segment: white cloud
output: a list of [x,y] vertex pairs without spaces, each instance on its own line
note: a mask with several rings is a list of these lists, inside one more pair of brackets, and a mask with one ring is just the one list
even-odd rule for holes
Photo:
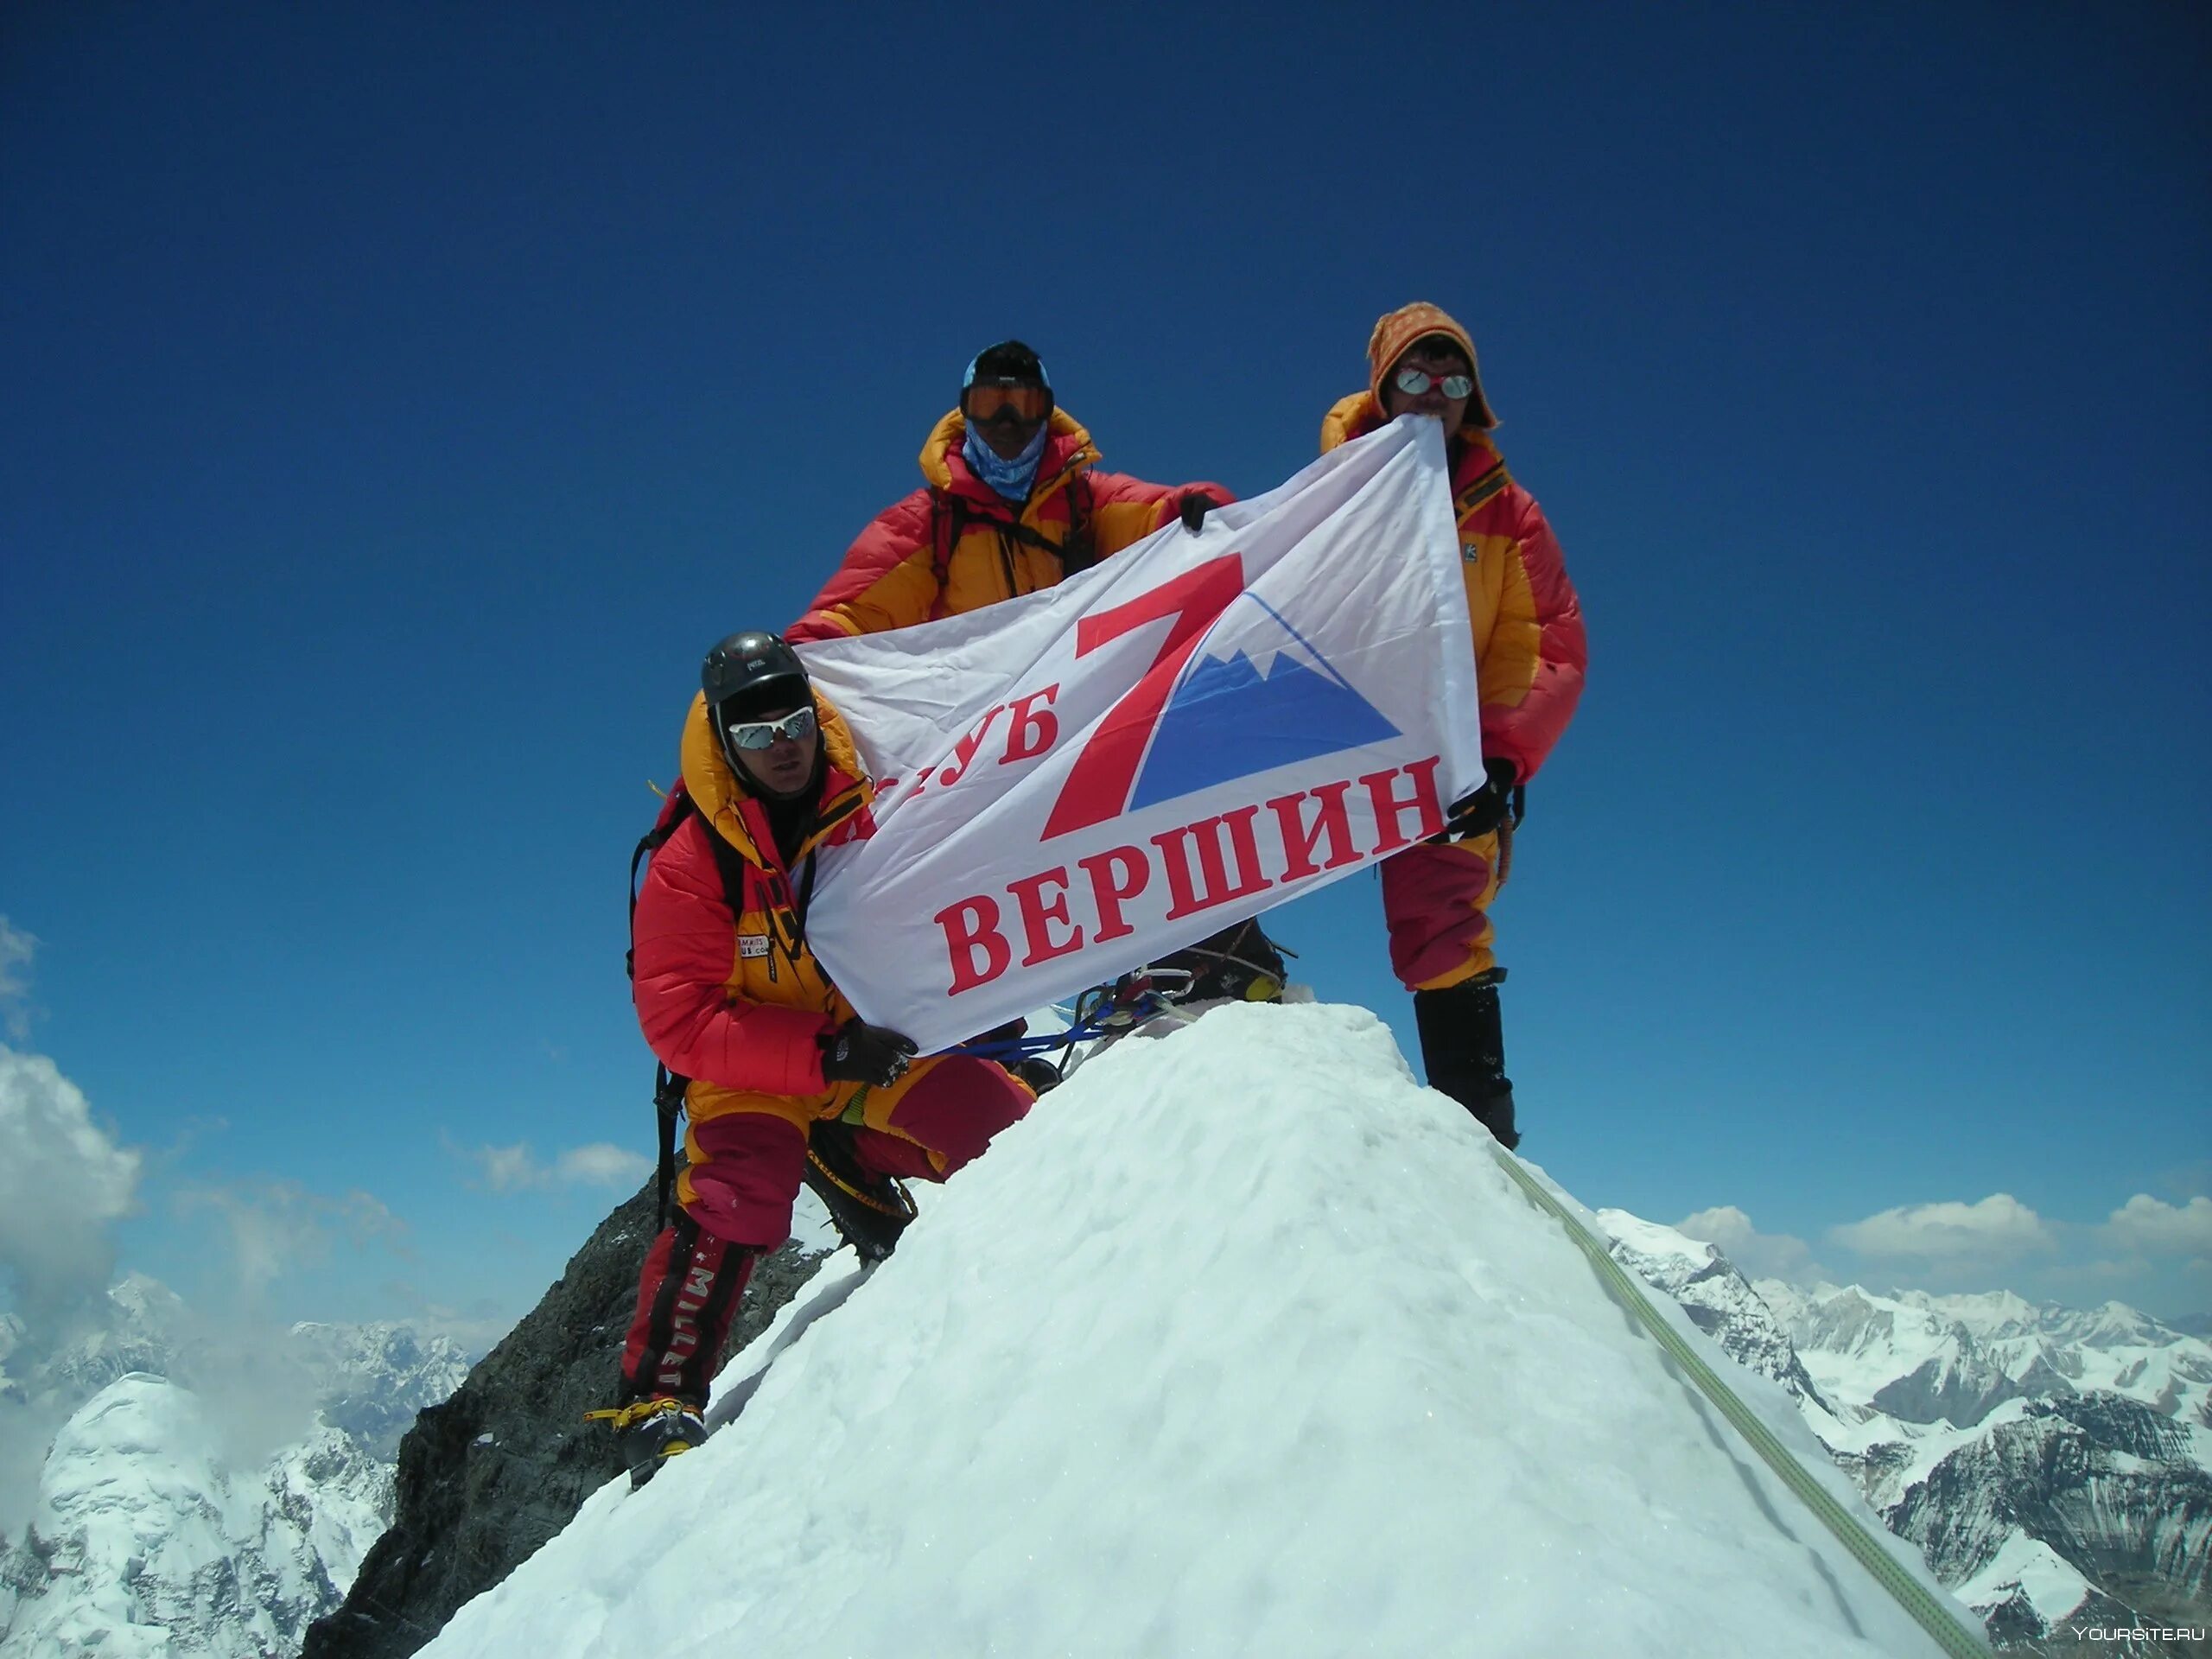
[[11,1039],[18,1043],[29,1040],[30,1022],[29,969],[39,943],[35,937],[12,925],[4,915],[0,915],[0,1022]]
[[2147,1255],[2212,1256],[2212,1197],[2196,1196],[2180,1206],[2172,1205],[2145,1194],[2137,1194],[2109,1216],[2101,1230],[2116,1246]]
[[1676,1224],[1676,1230],[1690,1237],[1716,1245],[1747,1279],[1773,1278],[1810,1285],[1827,1276],[1804,1240],[1788,1235],[1760,1234],[1746,1213],[1736,1206],[1726,1205],[1701,1211]]
[[492,1298],[476,1298],[462,1307],[429,1298],[411,1281],[396,1280],[386,1281],[380,1289],[403,1308],[402,1318],[421,1329],[446,1336],[476,1355],[486,1354],[509,1333],[533,1304],[526,1298],[519,1298],[510,1306]]
[[564,1183],[615,1188],[631,1188],[640,1183],[653,1168],[653,1161],[639,1152],[607,1143],[594,1143],[563,1152],[556,1165],[556,1179]]
[[505,1193],[547,1184],[547,1171],[535,1162],[526,1142],[503,1147],[486,1146],[464,1151],[464,1155],[480,1166],[481,1183],[495,1193]]
[[70,1414],[69,1406],[51,1395],[32,1402],[0,1396],[0,1536],[20,1539],[35,1512],[39,1483],[54,1437]]
[[604,1142],[570,1148],[557,1154],[550,1163],[539,1160],[527,1141],[504,1147],[487,1146],[454,1149],[479,1169],[480,1183],[496,1194],[559,1186],[594,1186],[623,1190],[640,1183],[653,1167],[652,1160],[631,1149]]
[[186,1189],[176,1196],[179,1213],[213,1211],[226,1226],[233,1257],[235,1281],[249,1300],[259,1298],[278,1279],[303,1268],[320,1265],[328,1259],[334,1240],[341,1236],[357,1249],[379,1240],[405,1255],[406,1227],[378,1198],[358,1190],[336,1198],[315,1193],[292,1181]]
[[[69,1330],[96,1322],[104,1315],[116,1251],[111,1234],[114,1223],[134,1209],[142,1156],[93,1122],[86,1098],[48,1058],[0,1047],[0,1280],[12,1284],[22,1323],[11,1326],[10,1368],[27,1376]],[[69,1408],[60,1402],[0,1400],[0,1529],[16,1531],[29,1511],[48,1442]],[[12,971],[29,954],[10,955],[10,938],[22,939],[0,921],[0,1001],[21,993]]]
[[2009,1194],[1999,1192],[1974,1204],[1951,1201],[1895,1208],[1860,1221],[1829,1230],[1829,1239],[1863,1255],[1881,1258],[1917,1258],[1934,1263],[1955,1264],[1970,1262],[1992,1265],[2056,1249],[2058,1242],[2051,1227],[2037,1213]]
[[27,1324],[46,1329],[72,1305],[96,1300],[105,1291],[115,1259],[109,1229],[134,1208],[142,1156],[93,1122],[86,1096],[48,1058],[0,1046],[0,1268],[15,1280]]

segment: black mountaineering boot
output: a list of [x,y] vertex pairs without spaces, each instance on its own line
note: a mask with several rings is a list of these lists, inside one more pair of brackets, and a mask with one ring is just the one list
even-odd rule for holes
[[850,1128],[840,1121],[817,1121],[810,1127],[804,1183],[821,1199],[843,1241],[853,1247],[864,1263],[882,1260],[891,1254],[901,1233],[918,1211],[901,1181],[865,1170],[854,1153]]
[[1029,1057],[1014,1060],[1007,1065],[1012,1074],[1028,1084],[1035,1094],[1040,1097],[1065,1080],[1058,1067],[1040,1057]]
[[1503,969],[1445,989],[1417,991],[1413,999],[1428,1085],[1459,1102],[1509,1151],[1518,1145],[1511,1081],[1505,1076],[1498,983],[1505,976]]
[[1254,918],[1224,930],[1153,963],[1162,982],[1155,988],[1170,1001],[1183,1002],[1228,1000],[1281,1002],[1287,974],[1283,952]]

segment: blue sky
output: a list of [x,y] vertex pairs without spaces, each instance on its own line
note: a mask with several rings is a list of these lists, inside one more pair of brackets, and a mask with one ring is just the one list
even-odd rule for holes
[[[10,1126],[73,1122],[54,1091],[81,1090],[122,1262],[292,1317],[524,1308],[628,1181],[594,1145],[650,1149],[649,1061],[626,1005],[620,875],[667,776],[699,654],[720,633],[795,615],[872,512],[918,483],[913,457],[973,350],[1011,333],[1034,343],[1113,467],[1258,493],[1303,465],[1381,310],[1431,297],[1472,327],[1507,456],[1558,528],[1592,623],[1590,693],[1539,787],[1498,923],[1527,1151],[1588,1203],[1707,1223],[1755,1264],[2184,1312],[2212,1306],[2212,1058],[2203,457],[2211,448],[2209,25],[2196,8],[2024,6],[1402,8],[1125,14],[1065,30],[1031,10],[759,21],[712,7],[13,7],[0,42],[0,993],[10,1050],[58,1067]],[[1387,971],[1375,882],[1359,877],[1276,919],[1318,993],[1411,1020]],[[42,1201],[75,1202],[66,1159]]]

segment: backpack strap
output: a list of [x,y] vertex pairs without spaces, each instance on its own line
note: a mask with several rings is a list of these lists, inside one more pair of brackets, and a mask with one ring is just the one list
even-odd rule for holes
[[931,489],[933,547],[933,569],[938,590],[938,603],[941,605],[949,578],[951,554],[963,532],[971,516],[963,498],[933,486]]
[[[658,1119],[657,1227],[666,1227],[675,1174],[675,1128],[690,1081],[657,1063],[653,1098]],[[672,787],[656,824],[637,845],[631,860],[629,885],[630,947],[626,952],[626,975],[634,980],[634,936],[638,874],[640,866],[671,839],[686,819],[696,815],[696,806],[680,779]]]
[[940,603],[948,582],[951,556],[968,528],[979,524],[988,525],[995,533],[1016,543],[1051,553],[1062,561],[1064,574],[1074,574],[1096,563],[1092,537],[1091,487],[1084,471],[1077,471],[1066,487],[1070,525],[1065,537],[1058,543],[1012,512],[1003,517],[973,508],[964,496],[931,486],[933,567]]
[[652,829],[639,841],[633,851],[629,870],[628,899],[631,944],[626,953],[626,976],[634,979],[634,931],[639,871],[641,865],[671,838],[687,817],[694,815],[697,810],[680,778],[669,791],[661,811]]
[[1097,561],[1093,534],[1093,492],[1085,471],[1078,470],[1069,482],[1066,492],[1069,517],[1068,534],[1060,552],[1065,575],[1072,575],[1091,568]]

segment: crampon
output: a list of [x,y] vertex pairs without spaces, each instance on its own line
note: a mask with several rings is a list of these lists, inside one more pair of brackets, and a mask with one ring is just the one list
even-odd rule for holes
[[850,1128],[840,1121],[815,1122],[809,1135],[804,1183],[823,1204],[843,1241],[866,1262],[878,1262],[891,1255],[899,1236],[918,1211],[903,1181],[868,1172],[855,1155]]
[[606,1421],[616,1430],[628,1467],[632,1490],[646,1484],[667,1460],[704,1443],[709,1433],[700,1412],[680,1401],[665,1395],[639,1399],[620,1407],[586,1412],[585,1421]]

